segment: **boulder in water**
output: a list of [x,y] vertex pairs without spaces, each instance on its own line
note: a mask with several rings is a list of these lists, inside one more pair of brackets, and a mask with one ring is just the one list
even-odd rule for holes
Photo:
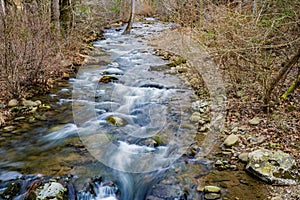
[[114,82],[118,81],[118,78],[111,76],[105,76],[101,77],[101,79],[99,81],[99,83],[107,83]]
[[246,167],[246,171],[264,181],[268,183],[275,184],[283,185],[288,184],[299,184],[300,179],[300,175],[298,169],[297,164],[294,158],[288,154],[281,151],[273,151],[264,149],[260,149],[255,151],[248,154],[248,163]]
[[109,116],[106,120],[106,121],[115,126],[125,126],[129,123],[124,119],[116,116]]
[[1,197],[4,199],[13,199],[13,197],[17,195],[21,190],[21,186],[20,182],[16,181],[14,182],[13,182],[10,184],[8,186],[0,196]]
[[55,200],[67,200],[68,198],[67,190],[62,184],[55,182],[49,182],[51,183],[46,183],[42,186],[37,188],[37,190],[35,191],[37,199],[46,200],[50,199]]

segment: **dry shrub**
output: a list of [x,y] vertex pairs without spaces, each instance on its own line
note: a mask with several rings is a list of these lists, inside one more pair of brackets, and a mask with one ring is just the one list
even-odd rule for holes
[[[241,90],[249,94],[249,99],[262,103],[261,100],[264,95],[270,81],[285,62],[296,53],[300,43],[299,33],[300,29],[299,25],[300,7],[300,2],[291,2],[283,4],[281,1],[272,0],[259,5],[254,5],[250,2],[234,6],[231,4],[218,5],[208,2],[202,5],[203,10],[201,12],[200,20],[195,30],[196,36],[200,42],[204,43],[213,58],[225,71],[225,75],[228,81],[227,89],[235,94]],[[275,96],[279,96],[287,88],[285,86],[274,92]],[[290,83],[291,79],[287,78],[281,83],[286,85]],[[296,69],[290,76],[294,77],[296,73]]]
[[137,14],[142,16],[151,17],[154,15],[154,11],[152,6],[148,4],[145,3],[141,5],[137,11],[136,15]]
[[0,32],[0,66],[1,96],[0,98],[8,100],[10,98],[20,98],[25,96],[31,89],[35,88],[35,90],[46,90],[48,78],[55,72],[54,66],[55,56],[58,49],[56,47],[55,39],[50,28],[49,21],[44,16],[37,12],[33,13],[20,10],[13,10],[5,16],[1,15]]
[[[214,59],[216,63],[224,69],[224,75],[226,79],[228,92],[234,94],[241,90],[249,94],[249,98],[263,104],[262,100],[271,81],[281,68],[282,64],[294,55],[300,45],[300,39],[299,35],[300,29],[299,23],[300,9],[300,1],[294,1],[271,0],[267,1],[215,1],[203,0],[199,1],[193,0],[163,0],[158,3],[158,8],[169,21],[174,21],[185,27],[191,27],[195,33],[195,37],[200,43],[204,44],[207,50]],[[297,72],[295,67],[291,73],[287,74],[281,84],[273,94],[278,97],[280,96],[296,76]]]

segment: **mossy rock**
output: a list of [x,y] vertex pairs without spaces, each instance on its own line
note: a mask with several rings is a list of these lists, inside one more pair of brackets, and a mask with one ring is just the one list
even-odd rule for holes
[[68,195],[67,188],[65,188],[62,184],[55,182],[49,182],[51,183],[46,183],[42,186],[39,187],[35,192],[37,196],[37,199],[45,200],[49,199],[62,200],[68,200]]
[[5,199],[13,199],[13,197],[17,196],[19,193],[21,189],[21,184],[17,181],[12,183],[5,189],[5,190],[1,195],[2,198]]
[[113,116],[109,116],[106,120],[106,121],[114,126],[125,126],[129,123],[124,119],[119,117]]
[[247,171],[260,179],[268,183],[275,184],[283,185],[290,184],[300,184],[300,174],[298,170],[297,164],[294,158],[288,154],[281,151],[273,151],[265,149],[259,149],[248,154],[248,163],[246,167]]
[[101,77],[101,79],[99,81],[99,83],[107,83],[114,82],[118,81],[118,78],[111,76],[105,76]]
[[155,142],[154,147],[156,147],[166,145],[165,139],[166,140],[163,136],[159,135],[157,135],[153,137],[153,139]]
[[179,56],[176,58],[171,62],[167,64],[169,67],[175,67],[182,64],[184,64],[188,61],[186,59],[180,56]]

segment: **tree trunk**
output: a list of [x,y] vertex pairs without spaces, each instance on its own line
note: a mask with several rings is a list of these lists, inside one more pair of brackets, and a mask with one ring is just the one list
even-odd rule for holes
[[290,94],[294,92],[295,89],[299,86],[300,82],[300,67],[298,70],[298,75],[297,73],[296,79],[292,84],[287,90],[281,97],[281,98],[286,99]]
[[124,34],[130,34],[130,33],[134,19],[135,9],[135,0],[131,0],[131,5],[130,16],[127,27],[126,28],[123,33]]
[[60,11],[59,0],[52,0],[51,5],[51,20],[53,24],[54,32],[55,30],[56,35],[60,35],[60,20],[59,22],[60,16]]
[[71,28],[72,22],[72,12],[71,5],[72,7],[70,0],[61,0],[60,11],[60,23],[61,31],[63,35],[64,38],[68,38],[70,35]]
[[287,73],[288,70],[292,68],[295,63],[297,63],[297,62],[300,57],[300,49],[298,49],[298,52],[290,59],[285,63],[283,67],[275,78],[272,80],[271,81],[266,91],[266,93],[264,99],[264,106],[267,107],[268,107],[269,101],[270,101],[271,95],[274,89],[283,76]]
[[6,15],[5,4],[4,0],[1,0],[1,1],[2,14],[5,16]]

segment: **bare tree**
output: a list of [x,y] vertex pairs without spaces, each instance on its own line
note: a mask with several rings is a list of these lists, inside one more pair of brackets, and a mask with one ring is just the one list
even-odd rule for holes
[[130,33],[134,19],[135,11],[135,0],[131,0],[131,4],[130,17],[126,28],[123,33],[124,34],[130,34]]
[[1,4],[3,15],[6,15],[5,7],[5,3],[4,0],[1,0]]
[[61,0],[60,3],[60,24],[62,33],[65,38],[68,38],[70,36],[70,32],[72,27],[73,18],[72,9],[72,5],[71,0]]
[[51,5],[51,20],[53,24],[54,29],[58,36],[59,34],[60,36],[60,20],[59,22],[60,16],[60,9],[59,0],[52,0]]

